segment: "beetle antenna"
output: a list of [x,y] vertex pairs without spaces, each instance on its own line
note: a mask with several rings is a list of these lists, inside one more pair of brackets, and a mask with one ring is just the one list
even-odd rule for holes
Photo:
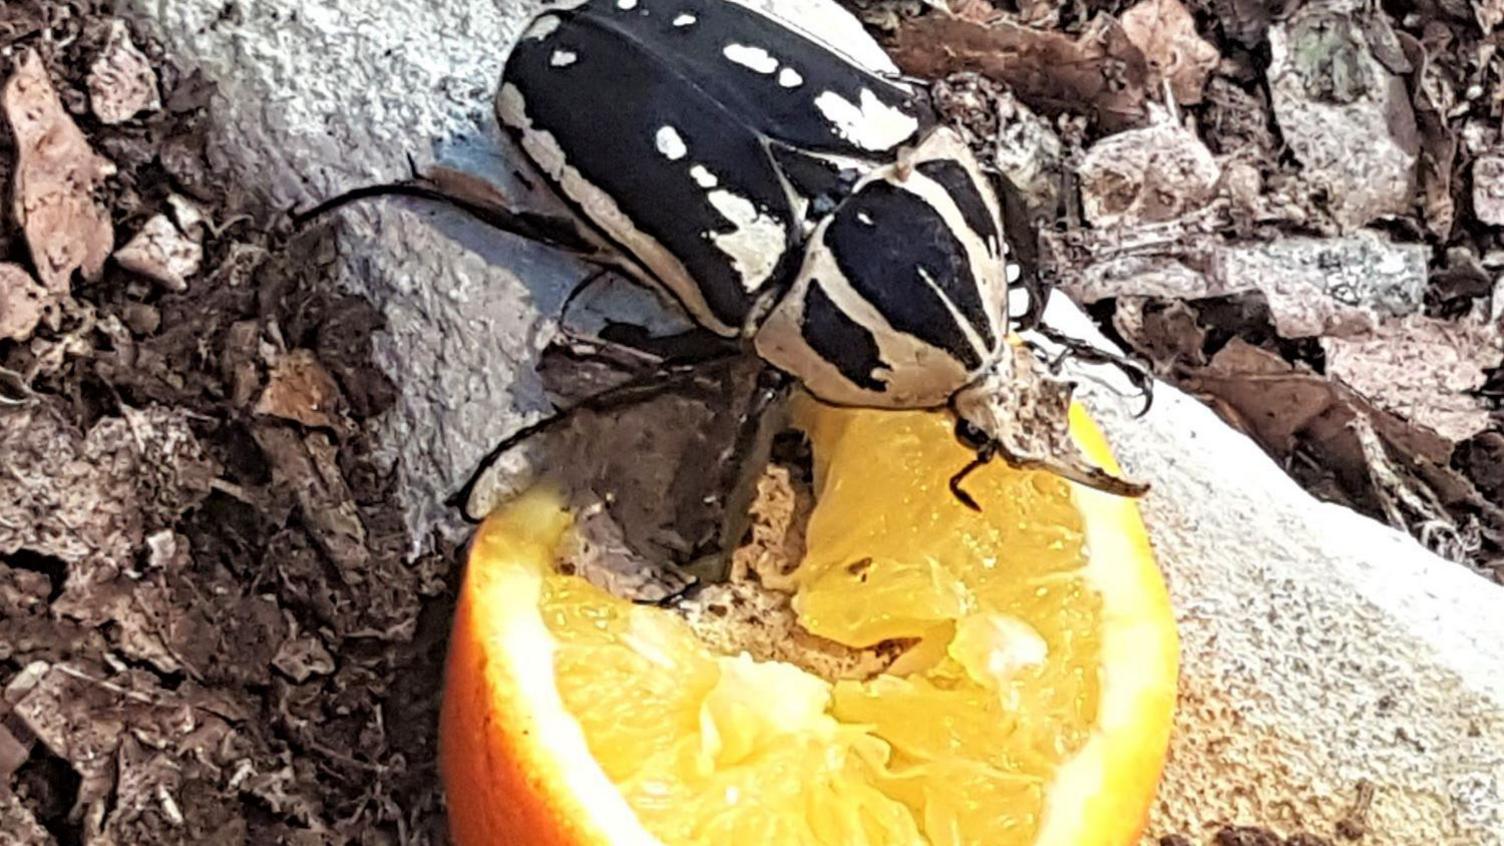
[[378,184],[359,187],[325,200],[306,211],[288,213],[294,225],[301,228],[314,220],[352,203],[372,198],[398,196],[427,200],[444,204],[466,213],[492,227],[520,237],[588,257],[595,248],[580,238],[576,230],[567,222],[550,216],[526,212],[515,212],[494,205],[477,202],[415,181]]

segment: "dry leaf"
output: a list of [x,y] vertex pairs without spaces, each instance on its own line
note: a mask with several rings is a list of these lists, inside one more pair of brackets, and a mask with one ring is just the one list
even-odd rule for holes
[[1321,342],[1327,357],[1327,370],[1377,406],[1417,424],[1427,426],[1451,441],[1464,441],[1490,427],[1490,414],[1477,397],[1469,394],[1485,384],[1485,370],[1499,366],[1504,357],[1504,347],[1497,329],[1470,321],[1445,321],[1419,315],[1407,319],[1385,323],[1372,333],[1352,338],[1323,338]]
[[339,569],[343,578],[350,583],[358,583],[366,578],[371,553],[367,543],[367,534],[357,505],[338,464],[336,446],[325,433],[315,432],[302,436],[289,427],[276,424],[258,424],[253,430],[253,435],[272,467],[274,482],[278,487],[291,490],[299,505],[303,519],[321,549]]
[[132,239],[115,253],[114,258],[121,267],[154,280],[170,290],[179,292],[187,290],[187,279],[198,272],[203,258],[202,246],[183,234],[165,214],[158,214],[150,219]]
[[41,318],[45,306],[52,301],[48,291],[36,282],[25,268],[13,263],[0,262],[0,339],[25,340],[31,333]]
[[89,70],[87,81],[92,109],[101,122],[108,125],[123,123],[142,112],[157,111],[161,106],[157,77],[148,59],[132,41],[129,30],[123,21],[112,21],[108,42]]
[[1037,30],[1005,20],[987,25],[939,13],[902,21],[894,37],[893,58],[906,73],[934,79],[963,71],[976,71],[1011,86],[1025,104],[1052,115],[1090,110],[1103,126],[1112,130],[1138,125],[1145,119],[1147,64],[1141,51],[1129,40],[1119,23],[1105,16],[1092,20],[1077,41],[1057,32]]
[[1157,373],[1164,374],[1180,366],[1204,366],[1206,362],[1202,351],[1207,339],[1207,330],[1201,325],[1196,312],[1182,302],[1151,303],[1142,298],[1126,297],[1118,300],[1113,317],[1113,327],[1129,341],[1134,350],[1147,358]]
[[1240,419],[1232,422],[1281,456],[1288,455],[1294,445],[1295,436],[1336,402],[1334,386],[1317,374],[1286,361],[1276,354],[1234,338],[1216,354],[1206,368],[1193,372],[1184,382],[1188,390],[1215,395],[1237,412]]
[[254,409],[255,414],[274,416],[296,421],[310,427],[333,427],[339,402],[338,385],[310,350],[293,350],[280,357],[272,369],[267,385]]
[[1121,23],[1124,33],[1143,53],[1153,74],[1151,87],[1160,80],[1168,81],[1175,99],[1182,104],[1200,104],[1207,79],[1222,58],[1217,49],[1198,35],[1193,17],[1178,0],[1143,0],[1122,14]]
[[40,59],[32,51],[22,53],[3,93],[3,106],[17,149],[12,208],[18,224],[22,227],[40,280],[55,300],[68,293],[72,271],[81,268],[85,279],[98,280],[114,243],[110,216],[92,197],[95,188],[115,171],[114,164],[93,152],[87,141],[63,107]]

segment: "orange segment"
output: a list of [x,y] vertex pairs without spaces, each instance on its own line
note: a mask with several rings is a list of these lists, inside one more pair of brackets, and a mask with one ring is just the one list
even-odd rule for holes
[[[978,515],[953,500],[945,482],[966,459],[944,415],[835,409],[801,401],[796,418],[814,442],[817,499],[793,603],[805,628],[837,642],[859,647],[898,637],[918,640],[887,672],[865,681],[829,682],[792,665],[710,653],[682,620],[661,609],[631,605],[553,568],[554,551],[570,522],[548,491],[530,492],[486,521],[472,549],[451,649],[441,736],[444,774],[457,843],[872,844],[1128,844],[1136,841],[1159,777],[1173,707],[1177,657],[1173,618],[1134,504],[1039,474],[995,465],[975,474],[967,486],[985,510]],[[1079,411],[1072,430],[1094,460],[1115,470],[1100,434]]]

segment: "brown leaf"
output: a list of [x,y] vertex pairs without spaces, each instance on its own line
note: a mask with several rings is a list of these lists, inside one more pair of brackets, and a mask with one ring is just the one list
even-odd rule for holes
[[1209,366],[1193,373],[1184,383],[1190,391],[1215,395],[1237,412],[1244,427],[1261,442],[1281,455],[1288,455],[1294,444],[1295,436],[1335,402],[1334,386],[1318,375],[1288,362],[1276,354],[1235,338],[1214,356]]
[[1215,47],[1200,37],[1196,30],[1194,18],[1178,0],[1143,0],[1122,14],[1121,25],[1124,33],[1143,53],[1151,72],[1150,85],[1155,88],[1161,80],[1168,81],[1175,99],[1182,104],[1196,104],[1201,102],[1203,90],[1209,76],[1222,58]]
[[91,196],[99,183],[116,172],[112,162],[96,154],[64,108],[39,57],[29,50],[21,54],[0,98],[18,150],[11,209],[23,230],[41,283],[58,298],[68,292],[72,271],[81,268],[85,279],[97,280],[113,247],[113,229],[109,215]]
[[310,427],[334,427],[340,397],[338,386],[312,352],[307,350],[293,350],[282,356],[273,367],[267,385],[254,409],[255,414],[274,416],[296,421]]
[[1116,129],[1139,125],[1145,117],[1146,86],[1149,70],[1142,52],[1130,41],[1120,25],[1105,15],[1092,20],[1077,41],[1057,32],[1036,30],[1005,20],[986,25],[940,13],[902,21],[895,34],[893,53],[896,63],[907,73],[935,79],[963,71],[975,71],[1010,85],[1025,104],[1052,115],[1089,110],[1104,128]]
[[54,301],[47,290],[37,283],[23,267],[14,263],[0,262],[0,339],[26,340],[40,320],[45,308]]

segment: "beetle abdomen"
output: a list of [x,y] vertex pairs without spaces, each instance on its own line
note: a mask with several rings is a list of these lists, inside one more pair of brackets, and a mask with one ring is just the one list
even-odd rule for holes
[[[755,302],[789,282],[801,252],[810,201],[832,204],[860,172],[886,160],[931,120],[927,108],[905,87],[883,80],[770,18],[725,0],[593,0],[538,16],[508,58],[497,105],[499,118],[567,200],[685,306],[697,323],[729,336],[743,328]],[[857,169],[843,180],[842,169]]]
[[997,202],[965,144],[951,130],[939,129],[927,136],[909,156],[874,172],[816,229],[797,279],[757,333],[756,346],[763,358],[800,379],[813,394],[831,403],[884,407],[928,407],[942,404],[994,360],[1006,336],[1005,299],[1009,276]]

